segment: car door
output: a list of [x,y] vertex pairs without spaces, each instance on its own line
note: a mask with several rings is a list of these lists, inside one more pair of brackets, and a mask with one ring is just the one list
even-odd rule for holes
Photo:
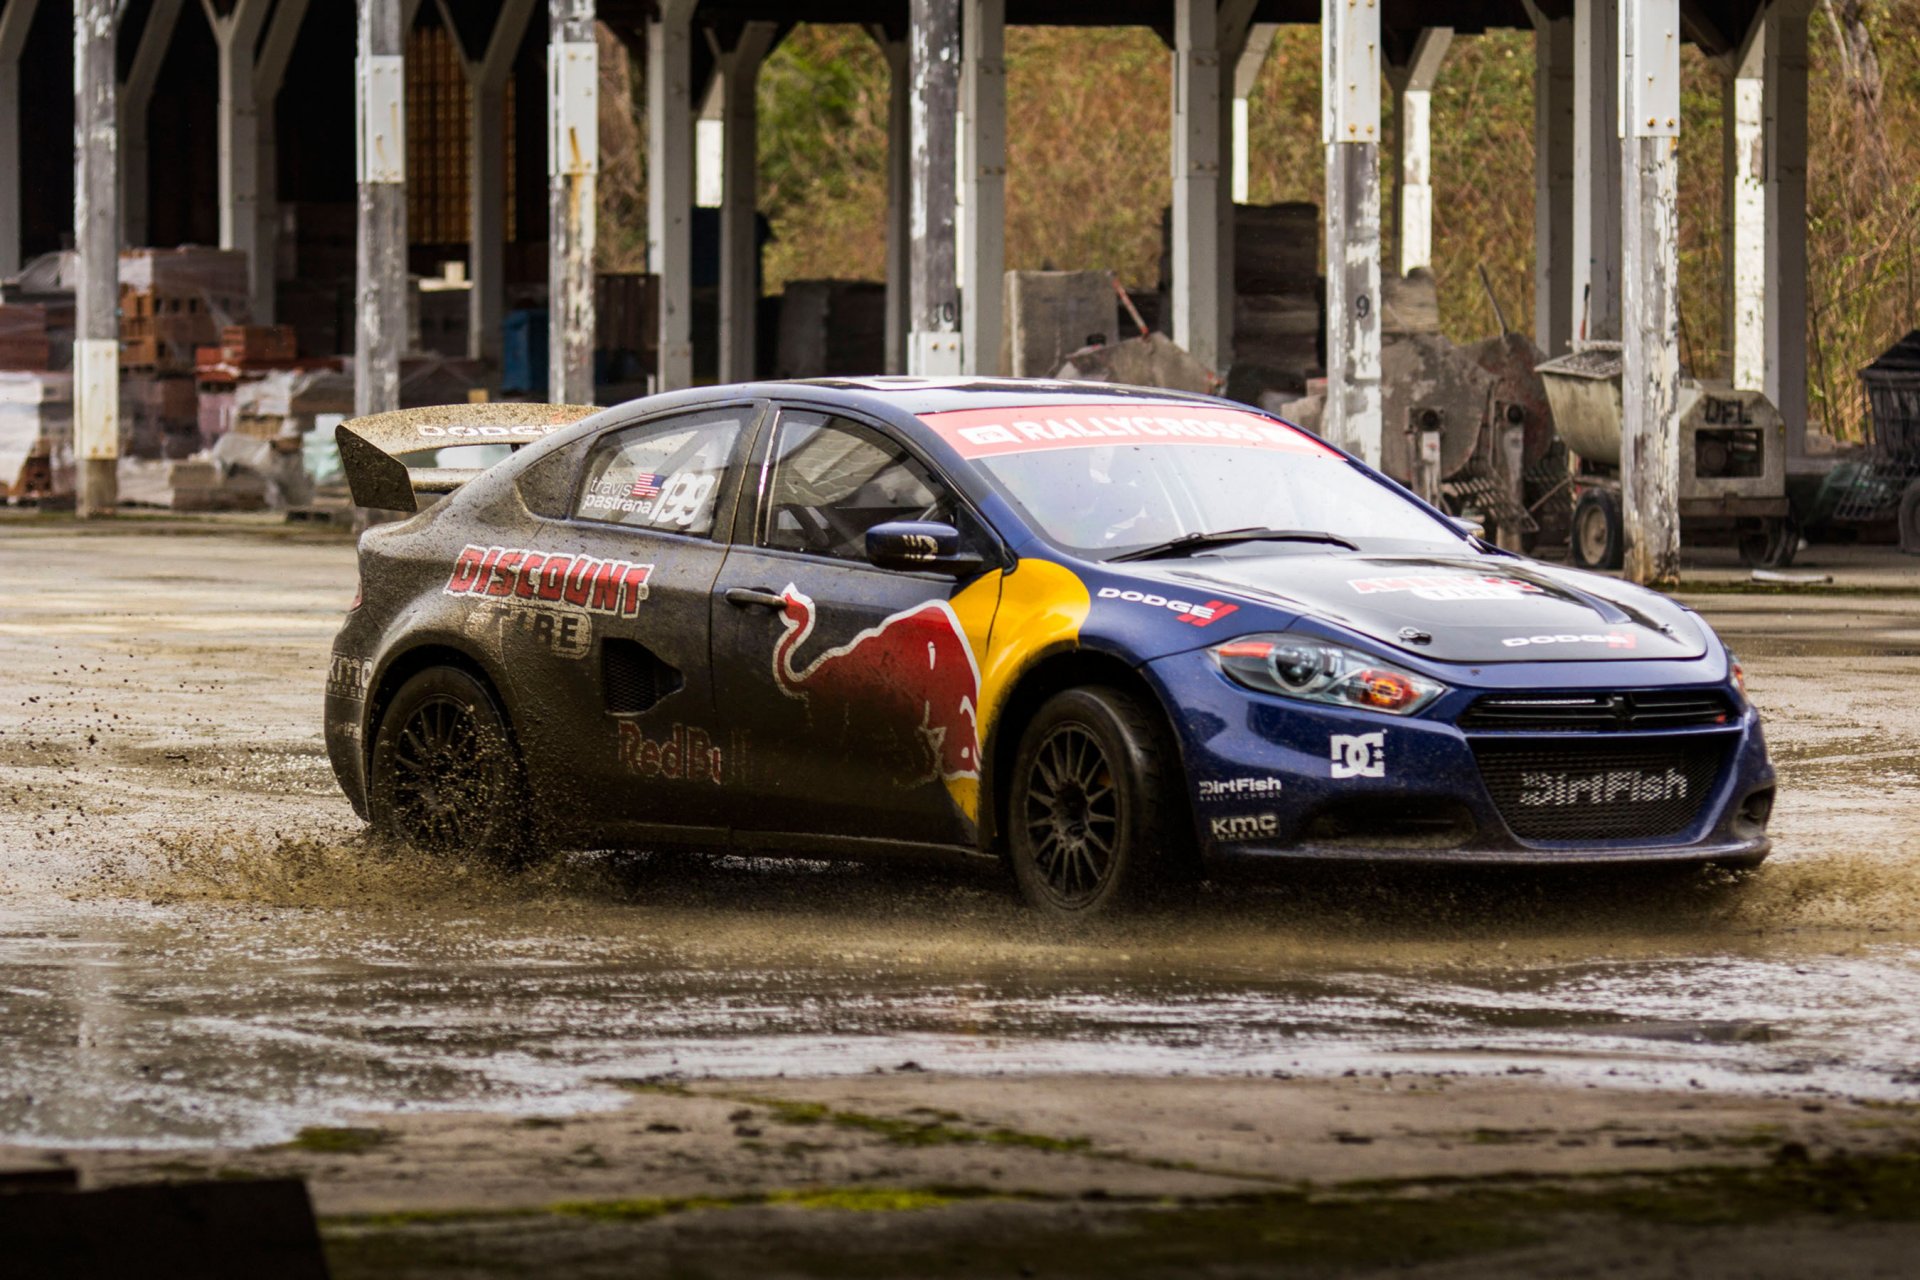
[[644,828],[663,835],[702,839],[726,828],[726,792],[737,757],[717,728],[710,658],[710,596],[725,556],[745,455],[761,405],[749,402],[664,415],[609,428],[585,448],[558,517],[539,519],[515,569],[514,586],[494,602],[518,705],[527,708],[528,734],[546,744],[530,771],[541,810],[556,815],[561,826]]
[[940,573],[882,569],[865,558],[865,530],[892,520],[936,520],[961,529],[963,549],[978,551],[989,564],[999,554],[984,525],[947,483],[893,435],[874,424],[790,405],[779,410],[760,452],[757,507],[745,509],[712,600],[721,723],[744,736],[751,763],[734,820],[736,831],[933,844],[972,844],[975,829],[967,812],[978,777],[978,664],[997,599],[998,575],[987,572],[964,582]]

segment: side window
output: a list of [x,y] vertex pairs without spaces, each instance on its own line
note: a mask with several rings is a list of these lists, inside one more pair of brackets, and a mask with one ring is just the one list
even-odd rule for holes
[[929,520],[953,523],[964,515],[947,486],[896,443],[864,425],[821,413],[783,410],[772,455],[763,524],[762,546],[856,561],[866,560],[865,533],[874,525],[897,520]]
[[629,429],[612,431],[594,444],[587,460],[585,482],[575,499],[573,513],[578,518],[631,527],[698,536],[711,536],[715,508],[732,464],[738,440],[755,413],[753,406],[736,406],[653,421]]

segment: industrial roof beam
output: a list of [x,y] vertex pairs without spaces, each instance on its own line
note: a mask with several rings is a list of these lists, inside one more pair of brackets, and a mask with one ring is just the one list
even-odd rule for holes
[[659,311],[656,391],[679,389],[693,384],[693,355],[691,335],[691,221],[693,173],[693,128],[690,85],[692,70],[691,18],[694,0],[660,0],[655,17],[648,24],[647,55],[648,133],[648,268],[658,277]]
[[275,319],[279,224],[278,184],[277,100],[310,0],[278,0],[255,56],[253,82],[257,147],[255,221],[255,242],[264,260],[253,302],[255,320],[264,323]]
[[271,0],[232,0],[221,13],[210,0],[200,0],[218,50],[217,164],[220,247],[246,253],[250,296],[255,312],[265,318],[273,309],[273,265],[269,246],[260,242],[258,211],[260,159],[255,88],[255,51]]
[[1395,94],[1395,169],[1397,176],[1393,238],[1398,273],[1404,275],[1418,268],[1430,268],[1432,260],[1431,93],[1454,33],[1450,27],[1422,28],[1405,63],[1387,63],[1386,77]]
[[548,113],[549,119],[549,399],[560,404],[591,404],[594,398],[593,358],[596,338],[595,253],[597,226],[598,122],[598,49],[595,28],[595,0],[550,0]]
[[75,303],[73,439],[78,462],[77,513],[83,518],[111,515],[117,504],[119,357],[118,278],[119,246],[116,30],[118,22],[115,0],[74,0],[75,173],[73,222],[78,263]]
[[909,42],[911,167],[910,228],[910,316],[909,373],[926,376],[951,376],[963,371],[963,355],[956,255],[956,143],[961,51],[960,0],[911,0]]
[[120,186],[122,233],[124,242],[135,246],[147,243],[149,211],[147,113],[165,55],[170,45],[184,0],[155,0],[144,22],[128,73],[119,91],[117,106],[121,144]]
[[1623,202],[1622,211],[1622,432],[1620,461],[1627,575],[1643,585],[1676,582],[1679,569],[1679,416],[1677,140],[1680,132],[1680,40],[1678,0],[1621,0]]
[[963,116],[962,159],[965,250],[962,256],[962,350],[964,371],[973,374],[1004,374],[1002,347],[1004,324],[1006,128],[1005,0],[965,0],[963,23]]
[[407,272],[405,74],[401,0],[357,0],[356,96],[357,218],[356,250],[355,413],[363,415],[399,408],[399,359],[405,338]]
[[472,25],[474,11],[449,7],[448,0],[436,0],[443,25],[456,36],[469,93],[468,149],[469,153],[468,355],[498,369],[503,354],[505,207],[505,88],[530,20],[535,0],[504,0],[492,22],[485,29]]
[[1380,18],[1377,6],[1322,0],[1322,77],[1327,299],[1327,364],[1326,437],[1377,467],[1382,461],[1384,423],[1381,394],[1379,133],[1381,96]]

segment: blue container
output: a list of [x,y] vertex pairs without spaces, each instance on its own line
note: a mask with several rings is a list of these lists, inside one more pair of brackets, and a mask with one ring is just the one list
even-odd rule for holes
[[549,366],[549,312],[544,309],[522,309],[509,312],[504,318],[502,340],[502,373],[501,392],[508,394],[545,393],[548,386]]

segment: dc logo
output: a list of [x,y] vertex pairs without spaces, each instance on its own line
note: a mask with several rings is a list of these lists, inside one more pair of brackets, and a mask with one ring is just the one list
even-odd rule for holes
[[1332,735],[1330,739],[1330,772],[1333,779],[1360,777],[1380,778],[1385,776],[1384,757],[1384,731],[1367,734],[1355,735]]

